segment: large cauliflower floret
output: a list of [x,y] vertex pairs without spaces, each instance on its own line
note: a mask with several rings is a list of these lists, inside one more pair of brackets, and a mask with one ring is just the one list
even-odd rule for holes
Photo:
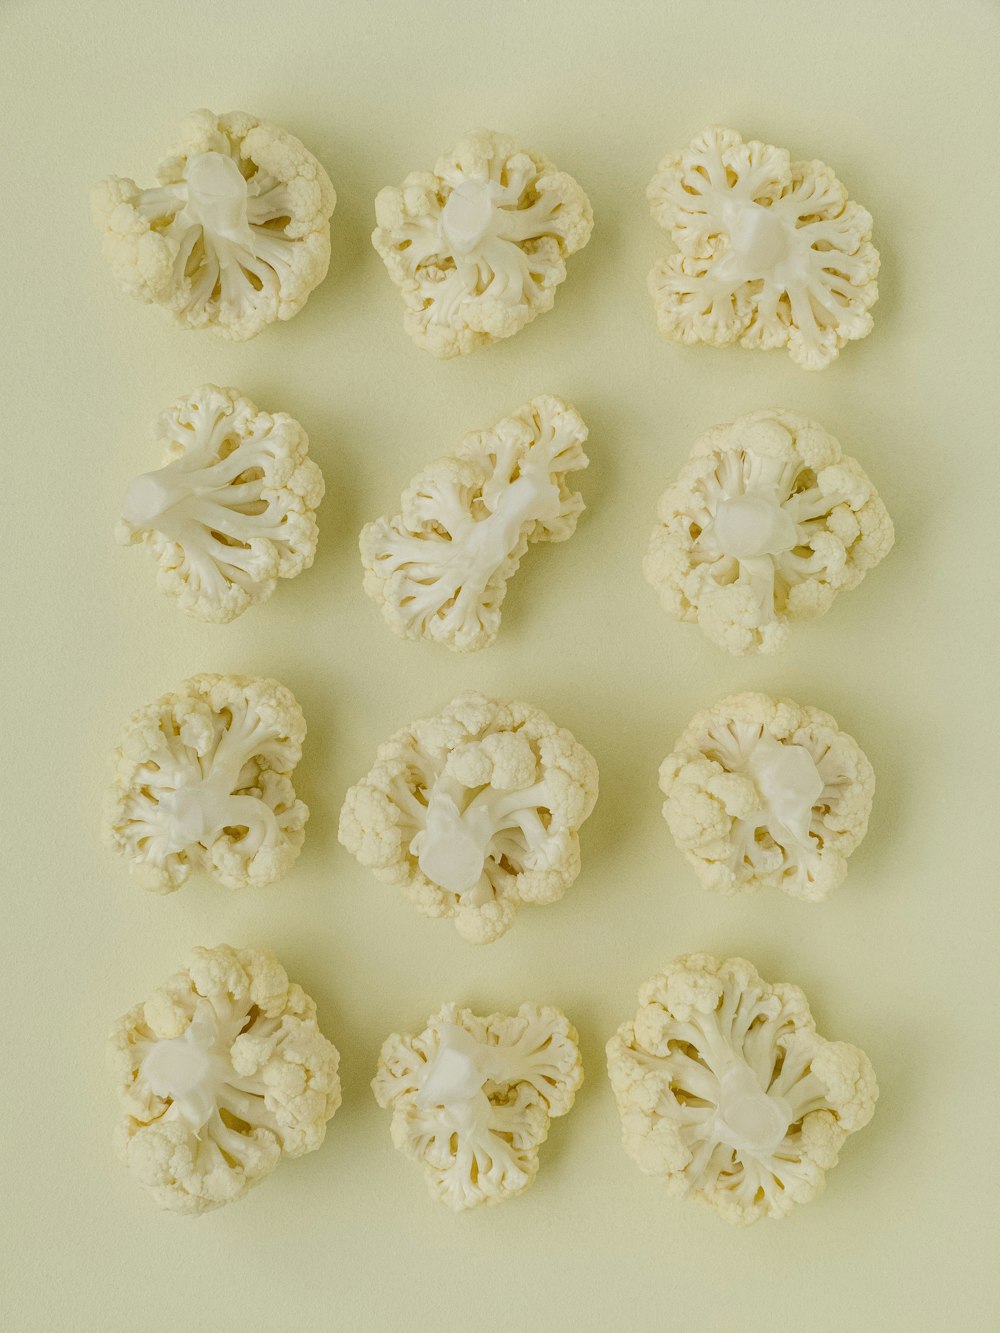
[[496,1014],[483,1018],[449,1003],[428,1020],[428,1027],[416,1037],[394,1034],[385,1041],[372,1087],[379,1105],[392,1111],[392,1144],[423,1165],[431,1196],[457,1212],[482,1204],[498,1204],[528,1188],[537,1173],[539,1148],[547,1136],[551,1118],[567,1114],[584,1077],[575,1029],[557,1008],[523,1004],[515,1017]]
[[279,578],[292,578],[312,565],[319,532],[314,513],[324,495],[324,480],[316,463],[308,457],[308,437],[299,423],[285,413],[267,414],[234,389],[206,385],[162,414],[157,424],[157,440],[165,449],[165,466],[131,481],[115,536],[123,544],[148,543],[159,564],[158,585],[185,611],[204,620],[222,623],[233,620],[250,606],[269,599]]
[[339,839],[378,879],[401,886],[423,915],[454,918],[459,934],[476,943],[490,943],[508,930],[521,903],[554,903],[577,877],[581,867],[578,830],[592,811],[598,792],[597,765],[587,750],[534,706],[470,695],[455,699],[441,715],[406,726],[378,748],[375,765],[363,782],[349,790],[340,817]]
[[330,254],[330,220],[337,198],[325,170],[299,140],[279,127],[238,111],[222,115],[199,109],[183,119],[179,143],[157,169],[158,186],[141,190],[132,179],[110,177],[92,190],[92,214],[103,239],[103,251],[121,288],[136,299],[166,307],[180,324],[190,328],[209,327],[226,338],[248,340],[274,320],[294,317],[327,273]]
[[636,1019],[623,1025],[607,1045],[608,1070],[622,1120],[624,1148],[645,1173],[662,1179],[673,1196],[708,1202],[730,1223],[749,1224],[764,1216],[780,1218],[819,1194],[846,1138],[870,1122],[879,1092],[869,1058],[857,1047],[819,1037],[804,994],[794,985],[764,982],[750,963],[738,957],[723,962],[704,954],[681,957],[642,986]]
[[125,1115],[116,1141],[129,1170],[163,1208],[190,1216],[236,1201],[268,1175],[283,1156],[296,1157],[319,1148],[325,1138],[326,1124],[340,1106],[339,1053],[317,1027],[315,1003],[288,976],[270,952],[219,947],[194,949],[188,966],[118,1021],[109,1037],[109,1060]]
[[765,349],[786,346],[793,360],[809,370],[830,364],[847,341],[865,337],[874,325],[870,311],[877,298],[878,253],[871,243],[872,219],[868,211],[847,198],[846,190],[826,165],[818,161],[792,163],[787,151],[757,141],[745,142],[732,130],[712,126],[696,137],[686,150],[664,157],[646,192],[655,219],[669,231],[678,251],[655,266],[648,279],[661,333],[675,341],[723,346],[738,341],[745,347]]
[[517,148],[511,138],[481,130],[465,138],[451,155],[438,160],[434,172],[412,172],[399,187],[385,187],[377,195],[373,243],[405,301],[404,327],[417,344],[444,358],[466,354],[495,340],[511,336],[554,303],[555,289],[566,277],[565,259],[588,242],[594,221],[589,200],[577,182],[540,155]]
[[786,644],[789,622],[823,615],[839,591],[854,588],[894,545],[894,527],[878,494],[857,461],[842,454],[839,443],[814,422],[786,411],[762,410],[708,431],[695,445],[690,459],[659,503],[659,523],[652,536],[644,564],[646,578],[659,594],[664,608],[680,620],[697,621],[709,639],[734,654],[773,653]]
[[832,716],[820,710],[753,692],[727,698],[694,718],[660,768],[659,781],[666,798],[662,811],[675,841],[706,888],[732,895],[776,886],[793,897],[815,902],[824,900],[846,875],[848,857],[866,834],[875,785],[873,768],[855,740],[840,730]]
[[306,727],[299,705],[286,687],[271,679],[203,674],[134,714],[112,759],[115,779],[106,799],[104,838],[124,858],[145,888],[166,894],[180,888],[194,870],[205,870],[227,888],[262,887],[288,872],[301,850],[308,809],[295,795],[290,777],[301,756]]
[[429,466],[413,480],[401,499],[402,513],[369,523],[361,533],[360,547],[365,573],[364,589],[381,608],[388,626],[404,638],[428,638],[459,652],[477,650],[493,642],[498,633],[507,584],[531,542],[562,541],[571,536],[584,505],[581,495],[567,486],[567,474],[589,465],[582,447],[588,429],[574,409],[556,398],[539,396],[490,429],[469,434],[454,454]]

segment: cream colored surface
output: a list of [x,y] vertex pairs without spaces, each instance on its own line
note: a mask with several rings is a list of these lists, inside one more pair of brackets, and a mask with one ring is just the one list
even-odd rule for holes
[[[987,1330],[997,1327],[996,616],[998,221],[996,74],[1000,12],[984,0],[805,3],[398,3],[6,0],[0,10],[3,542],[3,1029],[0,1325],[14,1333],[261,1329],[491,1333],[505,1328],[600,1331]],[[707,1211],[670,1200],[625,1157],[603,1063],[603,1041],[634,1010],[639,983],[677,952],[745,953],[767,977],[802,983],[824,1033],[865,1047],[883,1092],[873,1125],[850,1141],[823,1197],[785,1222],[731,1231]],[[319,1004],[324,1029],[342,1051],[345,1100],[321,1152],[284,1166],[245,1202],[193,1222],[157,1212],[111,1155],[115,1108],[102,1058],[108,1022],[170,973],[194,943],[270,944]],[[603,796],[583,833],[584,873],[561,904],[523,914],[505,939],[479,951],[365,874],[335,841],[339,801],[387,734],[468,687],[530,699],[572,730],[600,761]],[[661,155],[715,120],[829,163],[873,214],[884,266],[874,334],[818,375],[799,371],[785,354],[674,348],[658,339],[644,278],[666,241],[649,216],[643,191]],[[770,404],[816,416],[868,470],[897,520],[898,546],[884,564],[775,660],[735,660],[661,613],[639,570],[658,494],[706,426]],[[332,272],[299,317],[243,346],[184,331],[114,292],[87,215],[87,186],[111,171],[147,180],[181,113],[199,105],[254,110],[295,132],[326,164],[338,191]],[[193,672],[274,673],[296,692],[311,728],[296,782],[314,812],[296,871],[272,891],[232,894],[203,880],[168,898],[144,896],[95,837],[107,755],[128,713]],[[541,391],[566,396],[590,424],[587,512],[569,544],[533,550],[512,584],[498,643],[470,659],[393,637],[362,591],[356,536],[425,462]],[[870,753],[880,780],[870,835],[828,904],[708,896],[675,851],[659,812],[656,767],[696,708],[751,687],[827,707]],[[146,423],[175,397],[211,379],[303,421],[329,482],[316,567],[228,627],[189,621],[154,591],[152,562],[111,542],[127,480],[154,465]],[[508,130],[573,173],[590,193],[598,225],[549,312],[509,342],[441,364],[403,334],[401,301],[368,242],[376,189],[426,165],[478,124]],[[535,1187],[511,1204],[455,1219],[429,1201],[420,1172],[395,1152],[368,1086],[385,1034],[416,1029],[444,999],[511,1012],[525,998],[562,1007],[580,1030],[588,1078],[571,1114],[554,1125]]]

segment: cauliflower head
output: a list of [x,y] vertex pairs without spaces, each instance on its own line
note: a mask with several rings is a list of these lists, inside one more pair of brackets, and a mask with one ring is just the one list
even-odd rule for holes
[[281,128],[240,111],[220,115],[198,109],[181,122],[178,144],[157,169],[158,186],[142,189],[130,178],[109,177],[92,189],[92,217],[102,237],[103,253],[123,291],[142,302],[164,306],[184,328],[209,328],[228,339],[243,340],[256,336],[271,322],[293,318],[326,275],[330,256],[330,220],[337,195],[323,167],[298,139]]
[[581,871],[578,829],[591,813],[599,793],[595,759],[573,737],[534,706],[471,694],[455,699],[440,715],[412,723],[379,747],[374,765],[364,781],[349,790],[340,816],[339,841],[383,882],[399,885],[423,915],[453,918],[460,935],[475,943],[489,943],[509,930],[519,905],[556,902]]
[[271,952],[220,947],[194,949],[187,967],[117,1021],[109,1037],[108,1056],[124,1115],[115,1138],[129,1171],[163,1209],[194,1216],[237,1200],[272,1172],[282,1157],[297,1157],[321,1147],[329,1120],[340,1106],[339,1053],[318,1029],[315,1002],[292,982]]
[[875,782],[871,764],[854,739],[840,730],[832,716],[818,709],[752,692],[733,696],[696,715],[661,766],[658,780],[666,798],[662,811],[675,841],[706,888],[731,895],[775,886],[795,898],[816,902],[824,900],[847,874],[847,859],[867,832]]
[[498,633],[507,584],[531,542],[564,540],[571,536],[584,505],[581,495],[567,486],[567,474],[589,465],[582,447],[588,429],[574,409],[556,398],[539,396],[490,429],[469,434],[453,454],[423,469],[402,496],[400,513],[368,524],[360,535],[365,590],[381,609],[388,626],[403,638],[428,638],[459,652],[475,651],[492,643]]
[[376,199],[376,227],[371,240],[405,301],[404,328],[418,345],[443,358],[467,354],[498,339],[511,336],[554,304],[555,289],[566,277],[566,258],[588,243],[594,221],[589,199],[576,181],[541,155],[517,148],[511,138],[486,130],[466,136],[451,155],[439,159],[433,172],[412,172],[399,187],[382,188]]
[[227,888],[262,887],[288,872],[301,850],[308,809],[295,795],[291,780],[307,729],[299,706],[288,688],[271,679],[204,674],[189,679],[176,690],[134,714],[112,759],[113,783],[107,794],[103,827],[105,841],[130,863],[130,868],[146,889],[164,894],[178,890],[194,870],[205,871]]
[[819,1194],[847,1136],[868,1125],[879,1093],[872,1065],[863,1050],[818,1036],[805,995],[794,985],[765,983],[747,960],[693,954],[679,958],[641,987],[637,1016],[623,1025],[607,1044],[608,1071],[621,1118],[625,1149],[644,1173],[663,1179],[671,1195],[709,1203],[728,1222],[745,1226],[765,1216],[780,1218]]
[[385,1041],[372,1087],[380,1107],[392,1110],[391,1136],[395,1147],[423,1165],[430,1195],[456,1212],[477,1206],[499,1204],[528,1188],[538,1171],[540,1146],[546,1139],[551,1118],[567,1114],[584,1077],[576,1030],[557,1008],[523,1004],[515,1017],[495,1013],[485,1018],[449,1003],[429,1019],[427,1028],[417,1036],[393,1034]]
[[661,334],[677,342],[722,346],[736,342],[753,349],[787,348],[792,360],[808,370],[828,366],[847,342],[865,337],[873,327],[871,308],[877,299],[878,252],[871,243],[872,217],[863,207],[848,199],[846,189],[826,165],[818,161],[791,163],[788,151],[755,141],[746,142],[733,130],[713,126],[699,134],[685,150],[664,157],[646,192],[655,220],[668,231],[678,251],[656,265],[648,278]]
[[657,590],[664,608],[679,620],[696,621],[711,640],[735,655],[770,654],[785,646],[790,622],[822,616],[840,591],[854,588],[893,547],[894,527],[877,492],[856,460],[843,454],[839,443],[816,423],[784,410],[760,410],[702,435],[676,481],[660,498],[658,527],[653,532],[643,568],[648,582]]

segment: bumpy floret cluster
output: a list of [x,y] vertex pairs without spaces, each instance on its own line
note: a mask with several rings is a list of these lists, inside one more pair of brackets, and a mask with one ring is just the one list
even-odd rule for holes
[[439,160],[433,172],[412,172],[399,187],[386,187],[376,197],[377,227],[371,240],[405,301],[404,327],[417,344],[444,358],[466,354],[497,339],[509,337],[554,304],[555,289],[566,277],[566,258],[587,244],[594,224],[589,200],[577,182],[542,156],[518,148],[510,138],[482,130],[464,139],[452,154]]
[[750,963],[738,957],[721,962],[705,954],[680,958],[642,986],[636,1019],[623,1025],[607,1045],[608,1069],[622,1121],[624,1147],[644,1172],[662,1179],[673,1196],[705,1201],[731,1223],[749,1224],[764,1216],[779,1218],[819,1194],[847,1136],[870,1122],[879,1092],[868,1056],[856,1047],[819,1037],[804,994],[794,985],[764,982]]
[[537,708],[518,702],[495,701],[473,693],[453,701],[440,716],[412,723],[379,747],[375,764],[365,780],[348,792],[340,819],[339,841],[381,880],[398,885],[425,916],[454,918],[459,934],[476,943],[492,942],[508,930],[520,904],[556,902],[580,872],[579,828],[592,811],[598,792],[597,766],[587,750]]

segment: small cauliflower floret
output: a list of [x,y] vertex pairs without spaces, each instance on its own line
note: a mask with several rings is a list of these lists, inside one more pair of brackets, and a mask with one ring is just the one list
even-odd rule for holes
[[731,895],[775,886],[794,897],[814,902],[823,901],[846,876],[847,860],[867,831],[875,784],[873,768],[855,740],[840,730],[832,716],[820,710],[753,692],[730,697],[695,717],[660,768],[660,786],[666,797],[662,810],[675,841],[706,888]]
[[735,655],[770,654],[785,646],[791,621],[815,618],[828,610],[838,592],[855,588],[892,548],[895,530],[883,503],[858,462],[842,453],[839,443],[816,423],[784,410],[761,410],[707,432],[696,442],[689,460],[659,503],[659,523],[652,535],[644,564],[645,579],[655,588],[665,609],[679,620],[696,621],[711,640]]
[[423,1165],[431,1196],[457,1212],[482,1204],[498,1204],[528,1188],[537,1173],[539,1149],[547,1136],[551,1119],[569,1112],[584,1075],[575,1030],[557,1008],[524,1004],[515,1017],[496,1014],[483,1018],[449,1003],[428,1020],[428,1027],[417,1036],[393,1034],[384,1043],[372,1087],[379,1105],[392,1111],[392,1144]]
[[669,233],[678,251],[655,266],[648,279],[661,333],[674,341],[722,346],[739,341],[745,347],[766,349],[786,346],[793,361],[809,370],[828,366],[847,342],[865,337],[874,326],[870,310],[877,299],[878,252],[871,243],[872,218],[865,209],[847,198],[846,190],[826,165],[818,161],[792,163],[787,151],[756,141],[745,142],[732,130],[712,126],[697,136],[686,150],[664,157],[646,192],[654,218]]
[[301,850],[308,808],[296,798],[290,777],[301,756],[306,729],[301,711],[290,690],[271,679],[203,674],[134,714],[112,759],[115,780],[107,795],[103,829],[105,841],[130,863],[130,868],[146,889],[164,894],[180,888],[194,870],[206,871],[227,888],[264,887],[288,872]]
[[819,1037],[804,994],[795,985],[765,983],[748,961],[697,954],[681,957],[642,986],[638,1012],[607,1044],[608,1071],[622,1121],[624,1147],[643,1172],[662,1179],[673,1196],[705,1201],[731,1223],[746,1225],[764,1216],[780,1218],[819,1194],[847,1136],[869,1124],[879,1092],[868,1056],[856,1047]]
[[328,1121],[340,1105],[339,1054],[317,1027],[315,1002],[293,983],[270,952],[219,947],[195,949],[187,967],[119,1020],[110,1034],[108,1055],[125,1116],[117,1132],[117,1146],[129,1170],[162,1208],[193,1216],[238,1199],[270,1173],[282,1157],[298,1157],[321,1146]]
[[91,198],[94,223],[102,235],[104,253],[121,288],[135,299],[164,306],[185,328],[209,328],[234,341],[251,338],[274,320],[294,317],[327,273],[330,254],[330,224],[337,196],[324,169],[298,139],[277,126],[238,111],[220,116],[202,109],[183,119],[179,144],[157,169],[159,186],[141,190],[132,179],[112,177],[94,187]]
[[571,536],[584,506],[581,495],[567,486],[567,474],[589,465],[582,447],[588,431],[575,409],[555,398],[539,396],[490,429],[469,434],[453,454],[431,465],[415,478],[401,498],[402,513],[367,524],[360,536],[365,590],[381,609],[388,625],[403,638],[428,638],[461,653],[489,646],[497,636],[508,582],[531,542],[564,540]]
[[418,345],[443,358],[464,355],[498,339],[511,336],[554,303],[555,289],[566,277],[565,259],[588,242],[594,222],[589,200],[577,182],[540,155],[519,149],[509,137],[481,130],[463,140],[452,155],[439,160],[433,172],[412,172],[399,187],[382,188],[376,199],[376,227],[371,240],[405,301],[404,328]]
[[587,750],[537,708],[518,702],[495,701],[474,693],[454,700],[441,715],[413,723],[379,747],[375,764],[365,780],[348,792],[340,817],[340,842],[381,880],[400,886],[421,912],[430,917],[453,917],[460,935],[476,943],[489,943],[507,931],[522,903],[550,903],[559,899],[581,870],[578,830],[591,812],[598,796],[598,767]]

